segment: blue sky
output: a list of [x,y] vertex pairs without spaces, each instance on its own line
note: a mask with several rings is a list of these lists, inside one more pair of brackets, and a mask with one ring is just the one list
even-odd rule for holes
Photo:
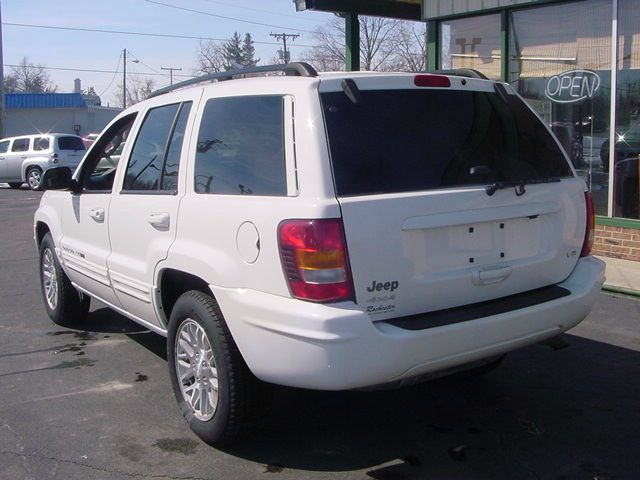
[[[249,31],[256,42],[276,42],[268,33],[284,32],[302,34],[297,40],[290,44],[293,58],[312,43],[310,32],[330,19],[332,14],[316,12],[296,12],[292,0],[157,0],[157,4],[146,0],[111,0],[107,1],[85,0],[3,0],[2,7],[4,65],[18,64],[25,55],[31,63],[49,67],[115,71],[121,51],[125,48],[142,63],[127,63],[127,71],[144,78],[144,72],[161,72],[166,76],[148,76],[155,79],[157,87],[169,83],[168,72],[162,72],[160,67],[182,67],[183,71],[175,74],[190,74],[196,65],[198,40],[165,38],[47,29],[6,25],[12,23],[94,29],[114,30],[221,38],[229,38],[236,30],[242,34]],[[61,92],[73,91],[73,78],[81,78],[83,88],[94,87],[105,103],[115,101],[116,85],[122,82],[122,74],[84,72],[77,71],[48,70],[49,75]],[[267,62],[276,54],[280,46],[257,43],[256,56]],[[179,10],[158,3],[207,12],[211,14],[240,19],[234,20]],[[268,24],[273,26],[256,25],[248,22]],[[117,69],[122,73],[122,61]],[[5,74],[11,71],[5,66]]]

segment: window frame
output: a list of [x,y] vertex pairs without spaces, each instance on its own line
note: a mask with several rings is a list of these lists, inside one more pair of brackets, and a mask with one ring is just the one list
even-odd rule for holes
[[[12,140],[10,150],[8,153],[17,153],[15,154],[29,152],[31,148],[32,143],[30,137],[19,137],[21,138],[16,138]],[[27,140],[27,148],[23,150],[14,150],[14,147],[17,141]]]
[[[119,130],[131,120],[131,127],[129,131],[129,137],[133,137],[137,132],[137,126],[140,116],[138,111],[134,111],[117,119],[111,123],[91,146],[87,155],[85,156],[74,177],[78,183],[76,194],[113,194],[118,180],[119,172],[123,169],[119,168],[120,164],[120,160],[116,169],[111,189],[100,189],[92,190],[84,188],[84,182],[88,173],[87,170],[92,163],[96,160],[96,156],[101,154],[108,139],[112,138],[114,132]],[[121,154],[121,158],[127,158],[131,146],[126,144]],[[92,171],[97,165],[99,158],[92,167]],[[108,132],[112,134],[107,136]]]
[[[193,100],[184,100],[165,104],[150,106],[145,112],[139,127],[135,133],[135,140],[132,144],[126,163],[126,167],[123,167],[123,172],[118,193],[124,195],[167,195],[176,196],[179,192],[179,188],[169,190],[164,190],[159,188],[151,190],[143,190],[125,189],[124,185],[126,180],[127,171],[129,167],[129,163],[139,136],[143,129],[146,121],[153,110],[178,105],[178,109],[175,115],[165,143],[161,173],[164,172],[169,151],[176,127],[182,113],[186,105],[190,104],[189,106],[190,110],[188,114],[190,117],[193,106]],[[181,149],[184,145],[185,140],[189,137],[188,130],[189,117],[187,117],[187,123]],[[176,183],[179,187],[179,182]]]
[[[32,146],[32,150],[35,152],[47,152],[51,150],[51,138],[43,135],[44,136],[34,137],[33,139]],[[39,143],[39,142],[43,140],[45,140],[49,143],[47,143],[47,147],[46,149],[42,149],[40,148],[36,149],[36,147]]]
[[[214,96],[206,97],[201,100],[201,105],[192,134],[192,140],[195,146],[190,149],[190,156],[193,160],[189,171],[188,190],[190,194],[232,197],[267,198],[278,198],[295,197],[299,195],[299,189],[297,173],[297,165],[295,143],[295,97],[285,92],[247,92],[246,94],[238,95]],[[248,195],[211,192],[200,192],[196,190],[195,173],[196,175],[197,152],[195,152],[207,104],[213,101],[248,97],[276,97],[281,100],[281,104],[283,165],[285,170],[282,180],[284,184],[284,193],[275,195],[255,194]]]

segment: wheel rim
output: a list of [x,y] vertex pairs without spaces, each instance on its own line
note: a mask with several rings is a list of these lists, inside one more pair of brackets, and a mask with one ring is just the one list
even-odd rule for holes
[[35,169],[29,172],[28,177],[28,183],[31,188],[38,188],[40,185],[41,179],[41,175],[39,171]]
[[216,410],[218,402],[218,376],[212,348],[208,337],[203,327],[193,320],[188,318],[180,326],[177,333],[174,349],[175,353],[176,374],[184,400],[191,408],[196,418],[204,422],[212,418]]
[[42,279],[47,303],[51,310],[55,310],[58,302],[58,285],[56,268],[53,253],[48,247],[43,253],[42,266]]

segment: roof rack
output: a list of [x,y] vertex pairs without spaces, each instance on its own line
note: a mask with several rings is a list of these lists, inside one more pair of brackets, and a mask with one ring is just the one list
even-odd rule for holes
[[230,80],[237,76],[256,73],[277,72],[283,72],[288,76],[317,77],[317,72],[310,64],[303,62],[292,62],[290,63],[248,67],[244,68],[234,69],[222,72],[216,72],[187,80],[156,90],[150,94],[148,98],[155,97],[188,86],[213,80],[222,81]]
[[464,68],[459,69],[439,70],[432,71],[428,73],[458,76],[470,78],[475,78],[487,80],[489,79],[484,74],[479,71],[474,69]]

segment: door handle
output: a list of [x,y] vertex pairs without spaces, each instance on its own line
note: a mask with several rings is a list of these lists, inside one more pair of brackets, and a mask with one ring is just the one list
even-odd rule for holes
[[168,229],[170,226],[170,217],[169,213],[163,212],[153,213],[149,214],[147,218],[147,222],[154,227],[164,229]]
[[21,156],[21,159],[26,159],[27,157],[28,156],[25,155]]
[[104,220],[105,216],[105,212],[103,208],[94,208],[89,211],[89,216],[97,222],[102,223]]

